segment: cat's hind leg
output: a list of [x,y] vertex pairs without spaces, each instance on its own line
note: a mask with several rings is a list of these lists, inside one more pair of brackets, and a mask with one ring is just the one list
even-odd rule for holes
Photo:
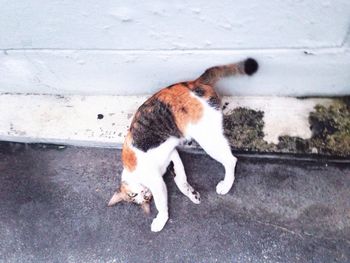
[[189,135],[198,142],[203,149],[214,159],[221,163],[225,169],[225,175],[224,179],[217,184],[216,189],[217,194],[225,194],[229,192],[234,182],[235,176],[235,167],[237,162],[237,158],[232,155],[230,147],[228,142],[223,133],[222,114],[221,112],[213,109],[207,109],[207,113],[205,113],[202,119],[197,123],[193,125],[189,128]]
[[171,155],[171,161],[173,162],[175,175],[174,180],[177,186],[182,193],[190,199],[193,203],[198,204],[200,203],[200,194],[196,191],[193,188],[187,181],[187,177],[184,168],[183,164],[179,155],[176,149],[174,149]]

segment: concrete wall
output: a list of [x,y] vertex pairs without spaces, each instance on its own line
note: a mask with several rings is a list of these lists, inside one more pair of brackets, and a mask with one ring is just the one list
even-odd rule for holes
[[261,70],[253,79],[241,78],[231,79],[221,84],[221,92],[227,95],[333,95],[350,94],[350,51],[349,46],[350,0],[304,0],[235,1],[227,0],[217,1],[181,0],[172,2],[159,0],[145,1],[130,0],[120,1],[103,1],[81,0],[74,1],[42,0],[27,1],[11,0],[0,0],[0,92],[72,94],[113,94],[118,95],[147,94],[171,83],[197,77],[206,68],[216,64],[229,63],[250,56],[256,57],[261,65]]

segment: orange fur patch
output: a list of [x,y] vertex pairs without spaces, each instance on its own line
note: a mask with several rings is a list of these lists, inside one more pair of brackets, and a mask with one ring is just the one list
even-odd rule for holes
[[163,89],[154,96],[159,100],[165,103],[170,106],[174,116],[176,124],[180,131],[184,132],[188,124],[197,122],[202,116],[203,112],[203,107],[201,103],[195,98],[191,94],[190,90],[194,84],[190,82],[187,83],[188,87],[182,84],[174,84],[171,88],[167,88]]
[[129,132],[125,139],[123,146],[122,153],[122,160],[124,168],[131,172],[135,170],[137,164],[137,160],[135,152],[130,148],[131,142],[132,142],[132,138],[130,132]]
[[121,182],[120,188],[120,192],[126,195],[127,195],[128,191],[129,193],[129,188],[127,184],[123,182]]

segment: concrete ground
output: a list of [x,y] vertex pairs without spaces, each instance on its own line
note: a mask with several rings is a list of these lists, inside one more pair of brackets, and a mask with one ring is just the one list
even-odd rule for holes
[[223,176],[223,169],[217,162],[202,154],[181,153],[190,182],[201,193],[202,203],[196,206],[180,193],[169,174],[165,176],[169,191],[170,220],[161,233],[151,233],[150,225],[155,213],[154,206],[150,217],[144,216],[139,208],[133,205],[123,204],[110,208],[105,206],[118,184],[121,170],[120,151],[113,149],[68,147],[62,149],[2,143],[0,150],[0,262],[230,262],[350,262],[350,163],[329,163],[325,161],[288,160],[239,155],[236,184],[227,196],[218,196],[215,192],[215,185]]

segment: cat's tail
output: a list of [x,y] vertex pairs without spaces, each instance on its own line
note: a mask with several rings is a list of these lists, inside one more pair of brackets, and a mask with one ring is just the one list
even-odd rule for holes
[[232,64],[212,67],[206,70],[196,81],[207,85],[213,85],[219,80],[224,77],[226,77],[236,75],[252,75],[257,71],[259,66],[256,60],[252,58],[247,58],[249,59]]

